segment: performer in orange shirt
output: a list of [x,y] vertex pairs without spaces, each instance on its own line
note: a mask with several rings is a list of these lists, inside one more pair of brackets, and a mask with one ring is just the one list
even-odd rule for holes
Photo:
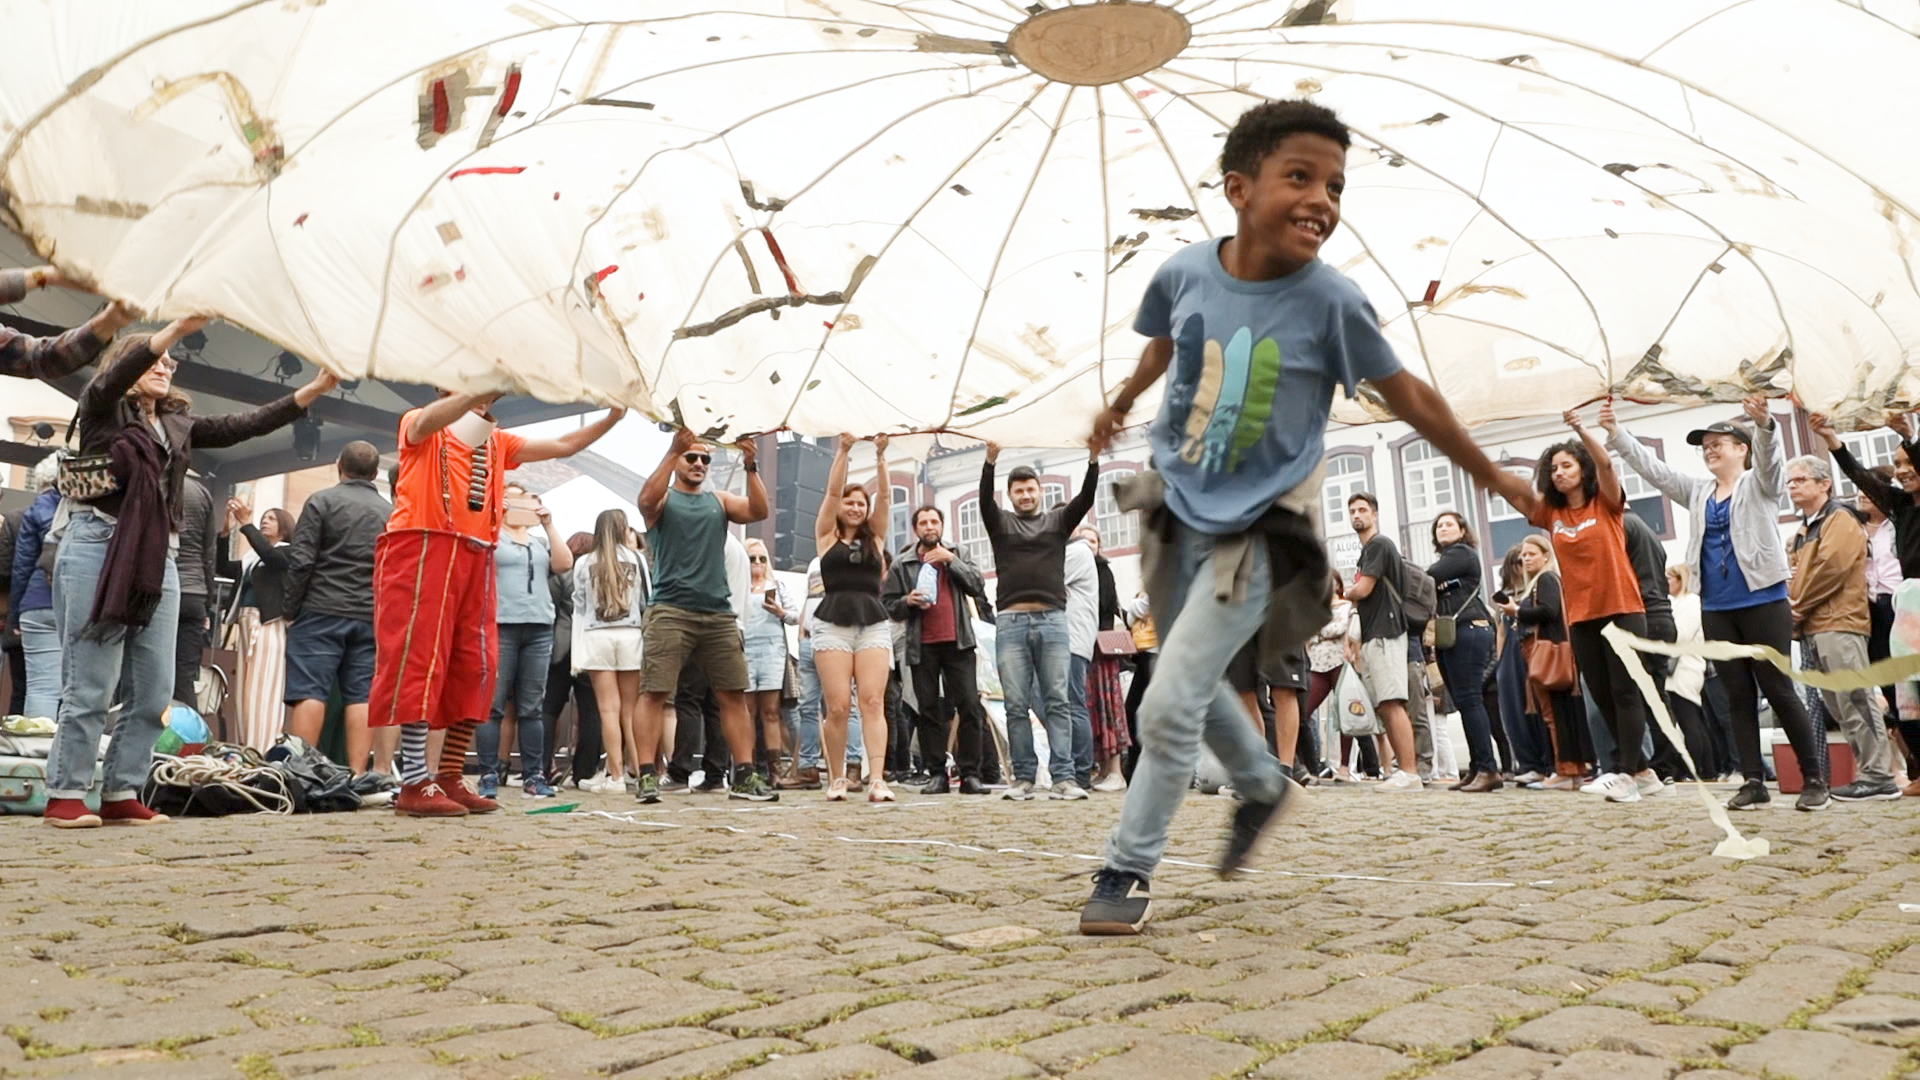
[[493,551],[504,514],[504,474],[520,465],[578,454],[610,430],[625,413],[617,407],[594,423],[556,439],[532,440],[497,428],[488,410],[499,394],[451,394],[402,416],[399,432],[399,461],[393,485],[394,510],[376,546],[375,587],[376,664],[369,702],[369,725],[401,727],[400,760],[402,787],[393,806],[402,815],[436,817],[492,812],[499,805],[468,790],[462,780],[464,755],[477,726],[488,713],[495,687],[497,656]]

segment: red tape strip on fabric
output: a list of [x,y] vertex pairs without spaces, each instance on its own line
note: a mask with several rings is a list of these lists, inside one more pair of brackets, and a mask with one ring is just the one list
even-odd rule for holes
[[519,174],[525,171],[525,167],[517,166],[511,167],[486,166],[459,169],[449,174],[447,180],[467,175],[510,175]]

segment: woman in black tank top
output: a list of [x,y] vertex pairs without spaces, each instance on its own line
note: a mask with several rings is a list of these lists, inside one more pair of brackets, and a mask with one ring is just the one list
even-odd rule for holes
[[[889,483],[885,458],[888,436],[874,438],[877,479],[871,499],[863,486],[846,484],[849,452],[857,439],[842,433],[816,523],[816,543],[825,595],[808,625],[824,706],[822,736],[830,778],[827,800],[844,801],[850,784],[844,772],[847,726],[854,693],[858,693],[867,761],[878,771],[886,760],[888,733],[884,700],[892,665],[891,626],[880,598],[886,553],[872,523],[889,521]],[[891,802],[895,798],[881,775],[875,774],[868,788],[869,802]]]

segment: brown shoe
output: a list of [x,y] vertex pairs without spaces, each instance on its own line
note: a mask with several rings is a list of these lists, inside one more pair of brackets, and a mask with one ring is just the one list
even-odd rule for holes
[[493,799],[481,796],[466,787],[463,781],[457,777],[443,775],[438,778],[439,785],[447,797],[460,805],[470,814],[483,814],[499,810],[499,804]]
[[820,770],[816,768],[801,768],[796,770],[790,770],[776,780],[774,787],[783,790],[818,790],[821,785]]
[[1500,790],[1504,785],[1498,773],[1494,772],[1482,772],[1474,775],[1470,781],[1462,785],[1458,790],[1464,793],[1482,793]]
[[468,812],[464,805],[449,797],[436,780],[430,780],[419,783],[402,785],[392,804],[395,812],[401,816],[426,817],[455,817],[466,816]]
[[1447,787],[1447,791],[1460,791],[1465,789],[1477,779],[1478,774],[1470,771],[1463,776],[1457,781]]

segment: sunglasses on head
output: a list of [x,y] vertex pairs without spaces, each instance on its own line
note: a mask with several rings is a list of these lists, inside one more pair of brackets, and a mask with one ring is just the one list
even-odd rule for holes
[[683,459],[689,464],[694,464],[709,465],[712,459],[711,454],[692,452],[683,453]]

